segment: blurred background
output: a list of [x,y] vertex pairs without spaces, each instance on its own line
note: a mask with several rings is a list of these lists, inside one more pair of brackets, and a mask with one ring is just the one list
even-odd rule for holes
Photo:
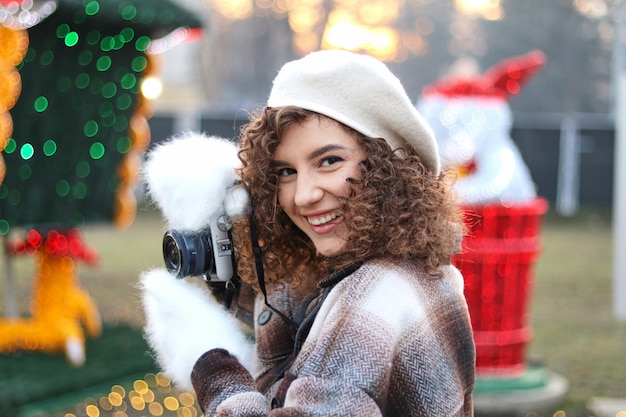
[[[339,48],[370,53],[385,61],[402,82],[411,98],[417,101],[424,87],[442,77],[482,72],[503,59],[538,49],[546,54],[546,66],[523,91],[510,100],[515,122],[513,137],[534,174],[540,193],[567,213],[574,212],[579,203],[609,207],[612,201],[613,112],[615,105],[615,77],[624,59],[615,34],[620,30],[619,2],[607,0],[556,0],[552,1],[468,0],[292,1],[245,0],[184,1],[202,18],[208,33],[199,42],[174,48],[163,55],[162,90],[151,122],[154,143],[176,130],[199,127],[220,132],[230,138],[233,134],[231,121],[244,122],[247,112],[266,100],[273,77],[286,61],[320,48]],[[568,146],[560,146],[560,139],[568,140]]]
[[[7,138],[5,186],[21,191],[23,202],[38,206],[37,216],[73,212],[69,222],[81,229],[85,241],[99,253],[99,265],[83,265],[75,272],[98,308],[103,325],[100,337],[86,337],[84,366],[71,366],[63,355],[21,350],[0,355],[0,416],[195,416],[198,412],[189,394],[176,392],[156,368],[141,334],[143,318],[136,285],[139,272],[162,265],[161,242],[164,225],[159,213],[146,200],[138,177],[141,157],[149,147],[183,130],[197,130],[235,139],[249,112],[266,102],[275,73],[286,62],[318,49],[336,48],[371,54],[384,61],[403,83],[411,99],[417,103],[425,87],[440,79],[481,73],[504,59],[540,49],[545,56],[545,66],[522,90],[508,99],[513,118],[510,135],[529,168],[539,196],[549,203],[540,233],[541,249],[529,280],[528,321],[534,332],[524,357],[567,380],[567,388],[553,401],[496,411],[494,415],[557,416],[626,416],[626,336],[622,319],[615,316],[615,303],[626,303],[617,293],[613,267],[617,238],[616,193],[618,189],[618,89],[626,61],[626,3],[620,0],[184,0],[155,1],[104,0],[0,1],[0,21],[7,27],[20,11],[55,6],[33,26],[20,28],[30,34],[30,49],[40,53],[13,64],[22,75],[21,93],[7,110],[13,119],[13,135]],[[43,162],[10,152],[10,145],[35,134],[25,128],[40,124],[68,131],[75,125],[81,126],[64,141],[91,144],[87,156],[74,157],[58,143],[67,170],[51,167],[40,176],[49,177],[51,172],[70,171],[91,187],[80,170],[110,167],[106,183],[97,193],[112,195],[81,205],[71,178],[64,178],[72,192],[55,191],[56,202],[49,206],[26,197],[36,184],[26,185],[22,167],[28,159],[32,173]],[[69,68],[29,67],[29,63],[44,62],[36,39],[59,38],[69,47],[71,30],[83,24],[86,34],[98,30],[103,41],[109,32],[123,35],[125,27],[134,28],[133,47],[123,70],[95,67],[81,88],[77,73],[75,90],[63,86]],[[0,279],[0,317],[29,317],[37,265],[29,256],[3,256],[4,279]],[[89,90],[98,97],[91,108],[86,98],[69,111],[57,103],[54,117],[42,118],[56,106],[51,99],[47,110],[31,110],[46,85],[56,93],[79,95]],[[5,205],[0,225],[5,241],[33,223],[20,218],[28,210],[5,200],[12,194],[0,188],[0,206]],[[105,133],[111,136],[111,151],[94,156],[94,143],[107,145]],[[136,162],[118,170],[133,148]],[[132,201],[119,198],[121,188],[132,189]],[[118,89],[107,95],[103,86],[116,83]],[[137,54],[149,59],[138,69]],[[74,58],[84,67],[85,54]],[[139,130],[132,120],[146,121]],[[100,44],[99,54],[112,55]],[[69,24],[66,32],[58,33],[65,21]],[[123,105],[122,92],[132,96]],[[105,15],[105,19],[96,23],[91,18]],[[93,64],[102,62],[93,51]],[[135,43],[143,35],[150,41]],[[73,201],[61,200],[69,193]]]

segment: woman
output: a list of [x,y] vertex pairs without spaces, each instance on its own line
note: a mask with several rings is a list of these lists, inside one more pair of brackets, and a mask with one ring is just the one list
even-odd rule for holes
[[255,330],[260,371],[254,377],[225,349],[208,350],[195,364],[191,378],[203,413],[213,416],[298,416],[302,415],[407,416],[472,416],[472,392],[474,381],[474,347],[461,276],[449,261],[460,245],[462,218],[448,182],[441,170],[433,133],[412,105],[398,79],[382,63],[370,57],[341,51],[320,51],[284,65],[276,78],[266,107],[251,115],[250,123],[242,129],[240,177],[253,202],[252,234],[239,224],[235,245],[239,250],[239,276],[262,294],[255,304]]

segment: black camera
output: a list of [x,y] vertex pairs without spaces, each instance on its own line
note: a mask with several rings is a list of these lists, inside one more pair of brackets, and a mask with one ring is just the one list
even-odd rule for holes
[[194,276],[200,277],[206,281],[229,282],[234,276],[234,254],[232,240],[230,234],[232,224],[228,215],[222,214],[211,219],[209,227],[199,232],[185,232],[177,230],[168,230],[163,237],[163,253],[165,265],[168,271],[178,278]]

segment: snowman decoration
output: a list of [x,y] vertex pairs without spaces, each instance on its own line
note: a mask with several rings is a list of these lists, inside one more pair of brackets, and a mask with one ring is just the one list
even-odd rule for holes
[[533,51],[527,54],[507,59],[497,64],[483,73],[475,76],[440,80],[426,87],[419,100],[417,106],[434,130],[438,142],[441,159],[444,166],[458,173],[455,188],[466,205],[477,205],[500,203],[507,206],[528,202],[536,198],[536,190],[529,171],[511,137],[512,115],[508,102],[510,98],[519,93],[524,85],[542,69],[545,59],[541,51]]

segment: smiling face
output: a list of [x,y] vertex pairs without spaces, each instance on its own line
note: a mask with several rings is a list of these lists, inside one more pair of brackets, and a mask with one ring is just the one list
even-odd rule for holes
[[295,123],[286,130],[274,154],[272,165],[278,176],[278,200],[281,207],[295,225],[303,231],[311,240],[319,253],[325,256],[335,256],[341,253],[345,245],[346,225],[341,211],[342,203],[341,198],[349,195],[350,189],[347,178],[360,178],[360,162],[364,160],[365,154],[357,139],[335,121],[324,117],[312,117],[301,123]]

